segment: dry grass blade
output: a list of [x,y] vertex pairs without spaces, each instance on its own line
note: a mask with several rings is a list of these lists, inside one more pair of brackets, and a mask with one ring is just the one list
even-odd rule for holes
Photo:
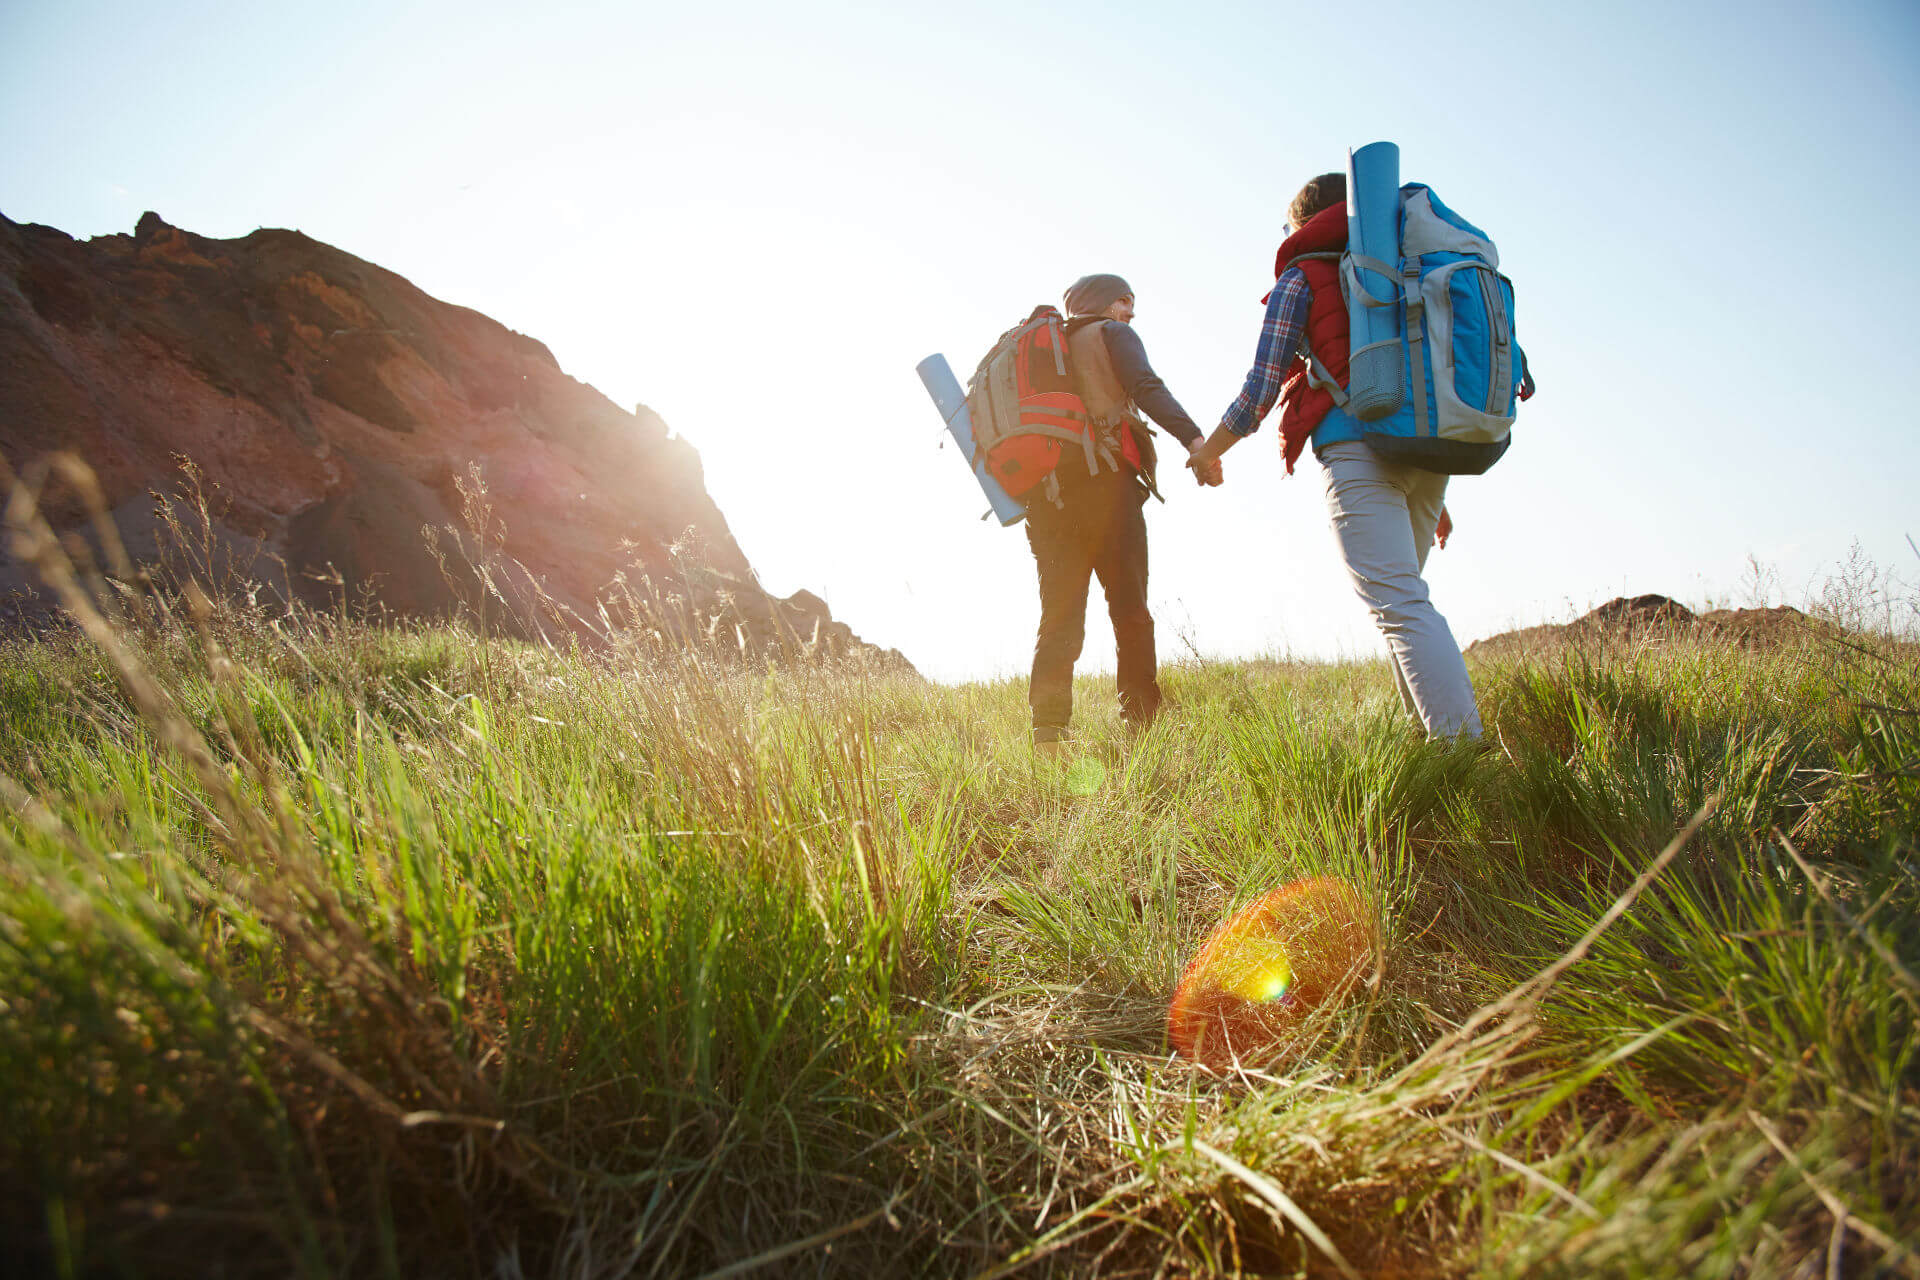
[[1776,830],[1774,834],[1777,842],[1807,877],[1822,899],[1849,928],[1889,969],[1897,980],[1908,1003],[1920,1013],[1920,979],[1905,967],[1889,947],[1865,927],[1838,899],[1821,875],[1812,868],[1784,834]]
[[1516,986],[1504,997],[1479,1009],[1454,1031],[1437,1042],[1401,1073],[1404,1079],[1427,1067],[1458,1058],[1462,1051],[1472,1046],[1480,1029],[1512,1012],[1523,1015],[1494,1032],[1495,1039],[1515,1033],[1527,1023],[1529,1014],[1568,970],[1584,959],[1600,936],[1617,921],[1680,853],[1718,807],[1719,797],[1710,798],[1669,842],[1652,863],[1565,954],[1530,979]]
[[1150,1180],[1143,1176],[1137,1176],[1111,1189],[1097,1199],[1058,1224],[1037,1240],[995,1265],[973,1275],[969,1280],[997,1280],[1016,1273],[1052,1254],[1060,1251],[1106,1228],[1106,1222],[1082,1229],[1080,1225],[1101,1214],[1114,1202],[1146,1187]]
[[1204,1156],[1241,1182],[1290,1222],[1350,1280],[1360,1280],[1360,1275],[1344,1257],[1332,1241],[1292,1199],[1275,1183],[1232,1157],[1196,1138],[1191,1144],[1192,1150]]
[[256,1029],[300,1055],[316,1068],[345,1088],[375,1113],[403,1124],[407,1113],[330,1053],[311,1042],[307,1037],[261,1010],[250,1007],[244,1010],[244,1016]]
[[858,1232],[889,1216],[900,1198],[897,1192],[884,1206],[860,1217],[707,1273],[700,1280],[716,1280],[745,1274],[826,1245],[844,1236]]
[[481,1116],[455,1114],[428,1110],[407,1112],[400,1117],[400,1123],[403,1128],[412,1128],[428,1125],[441,1125],[479,1129],[501,1133],[505,1128],[505,1120]]
[[1769,1142],[1806,1182],[1840,1226],[1849,1227],[1883,1251],[1888,1262],[1903,1274],[1920,1280],[1920,1257],[1870,1223],[1852,1214],[1844,1203],[1809,1171],[1766,1119],[1753,1110],[1747,1110],[1747,1117]]
[[1410,1120],[1428,1125],[1479,1154],[1491,1159],[1536,1186],[1591,1217],[1598,1218],[1604,1217],[1600,1210],[1577,1194],[1524,1163],[1465,1132],[1432,1117],[1425,1116],[1403,1104],[1398,1107]]

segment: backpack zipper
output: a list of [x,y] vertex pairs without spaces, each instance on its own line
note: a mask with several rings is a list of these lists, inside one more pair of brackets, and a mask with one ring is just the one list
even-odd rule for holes
[[1494,357],[1488,369],[1488,386],[1485,412],[1490,416],[1500,416],[1504,396],[1502,383],[1507,380],[1500,375],[1501,368],[1511,369],[1511,357],[1507,354],[1510,342],[1504,309],[1497,283],[1498,276],[1491,268],[1482,266],[1476,271],[1488,317],[1488,321],[1494,344]]

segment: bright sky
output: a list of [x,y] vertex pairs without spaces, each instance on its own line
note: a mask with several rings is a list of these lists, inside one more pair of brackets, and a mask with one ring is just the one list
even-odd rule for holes
[[[0,212],[83,236],[129,231],[143,209],[205,236],[295,227],[547,342],[566,371],[627,406],[644,401],[701,449],[711,492],[770,590],[812,589],[859,632],[944,680],[1024,672],[1039,606],[1023,532],[978,521],[985,506],[913,372],[923,355],[943,351],[963,378],[998,333],[1084,272],[1118,271],[1136,286],[1139,330],[1156,368],[1203,429],[1218,421],[1250,363],[1285,205],[1302,181],[1377,138],[1400,144],[1405,179],[1424,181],[1495,238],[1518,295],[1518,332],[1541,382],[1506,461],[1451,490],[1457,540],[1428,565],[1435,599],[1463,642],[1629,593],[1737,599],[1750,554],[1773,568],[1792,602],[1859,543],[1879,563],[1917,578],[1920,364],[1910,350],[1920,289],[1920,9],[1907,2],[1547,5],[1399,4],[1164,3],[810,4],[233,4],[8,0],[0,8]],[[1382,649],[1334,554],[1317,462],[1283,479],[1272,421],[1227,458],[1227,487],[1201,492],[1170,462],[1167,505],[1151,507],[1152,590],[1163,655],[1374,654]],[[1095,587],[1083,670],[1112,665],[1111,634]]]

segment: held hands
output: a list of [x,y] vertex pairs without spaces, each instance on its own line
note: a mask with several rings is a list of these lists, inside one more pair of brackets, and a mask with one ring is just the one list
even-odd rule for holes
[[1197,485],[1204,487],[1217,487],[1224,483],[1223,465],[1219,453],[1211,448],[1208,442],[1197,439],[1188,446],[1190,456],[1185,465],[1194,472]]

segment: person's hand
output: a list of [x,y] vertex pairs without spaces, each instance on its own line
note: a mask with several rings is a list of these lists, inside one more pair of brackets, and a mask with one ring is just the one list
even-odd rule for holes
[[1444,550],[1453,530],[1453,523],[1448,509],[1443,506],[1436,526],[1434,535],[1435,541],[1439,548]]
[[1224,482],[1223,464],[1219,455],[1199,438],[1188,446],[1190,455],[1186,464],[1195,474],[1196,483],[1203,487],[1218,487]]

